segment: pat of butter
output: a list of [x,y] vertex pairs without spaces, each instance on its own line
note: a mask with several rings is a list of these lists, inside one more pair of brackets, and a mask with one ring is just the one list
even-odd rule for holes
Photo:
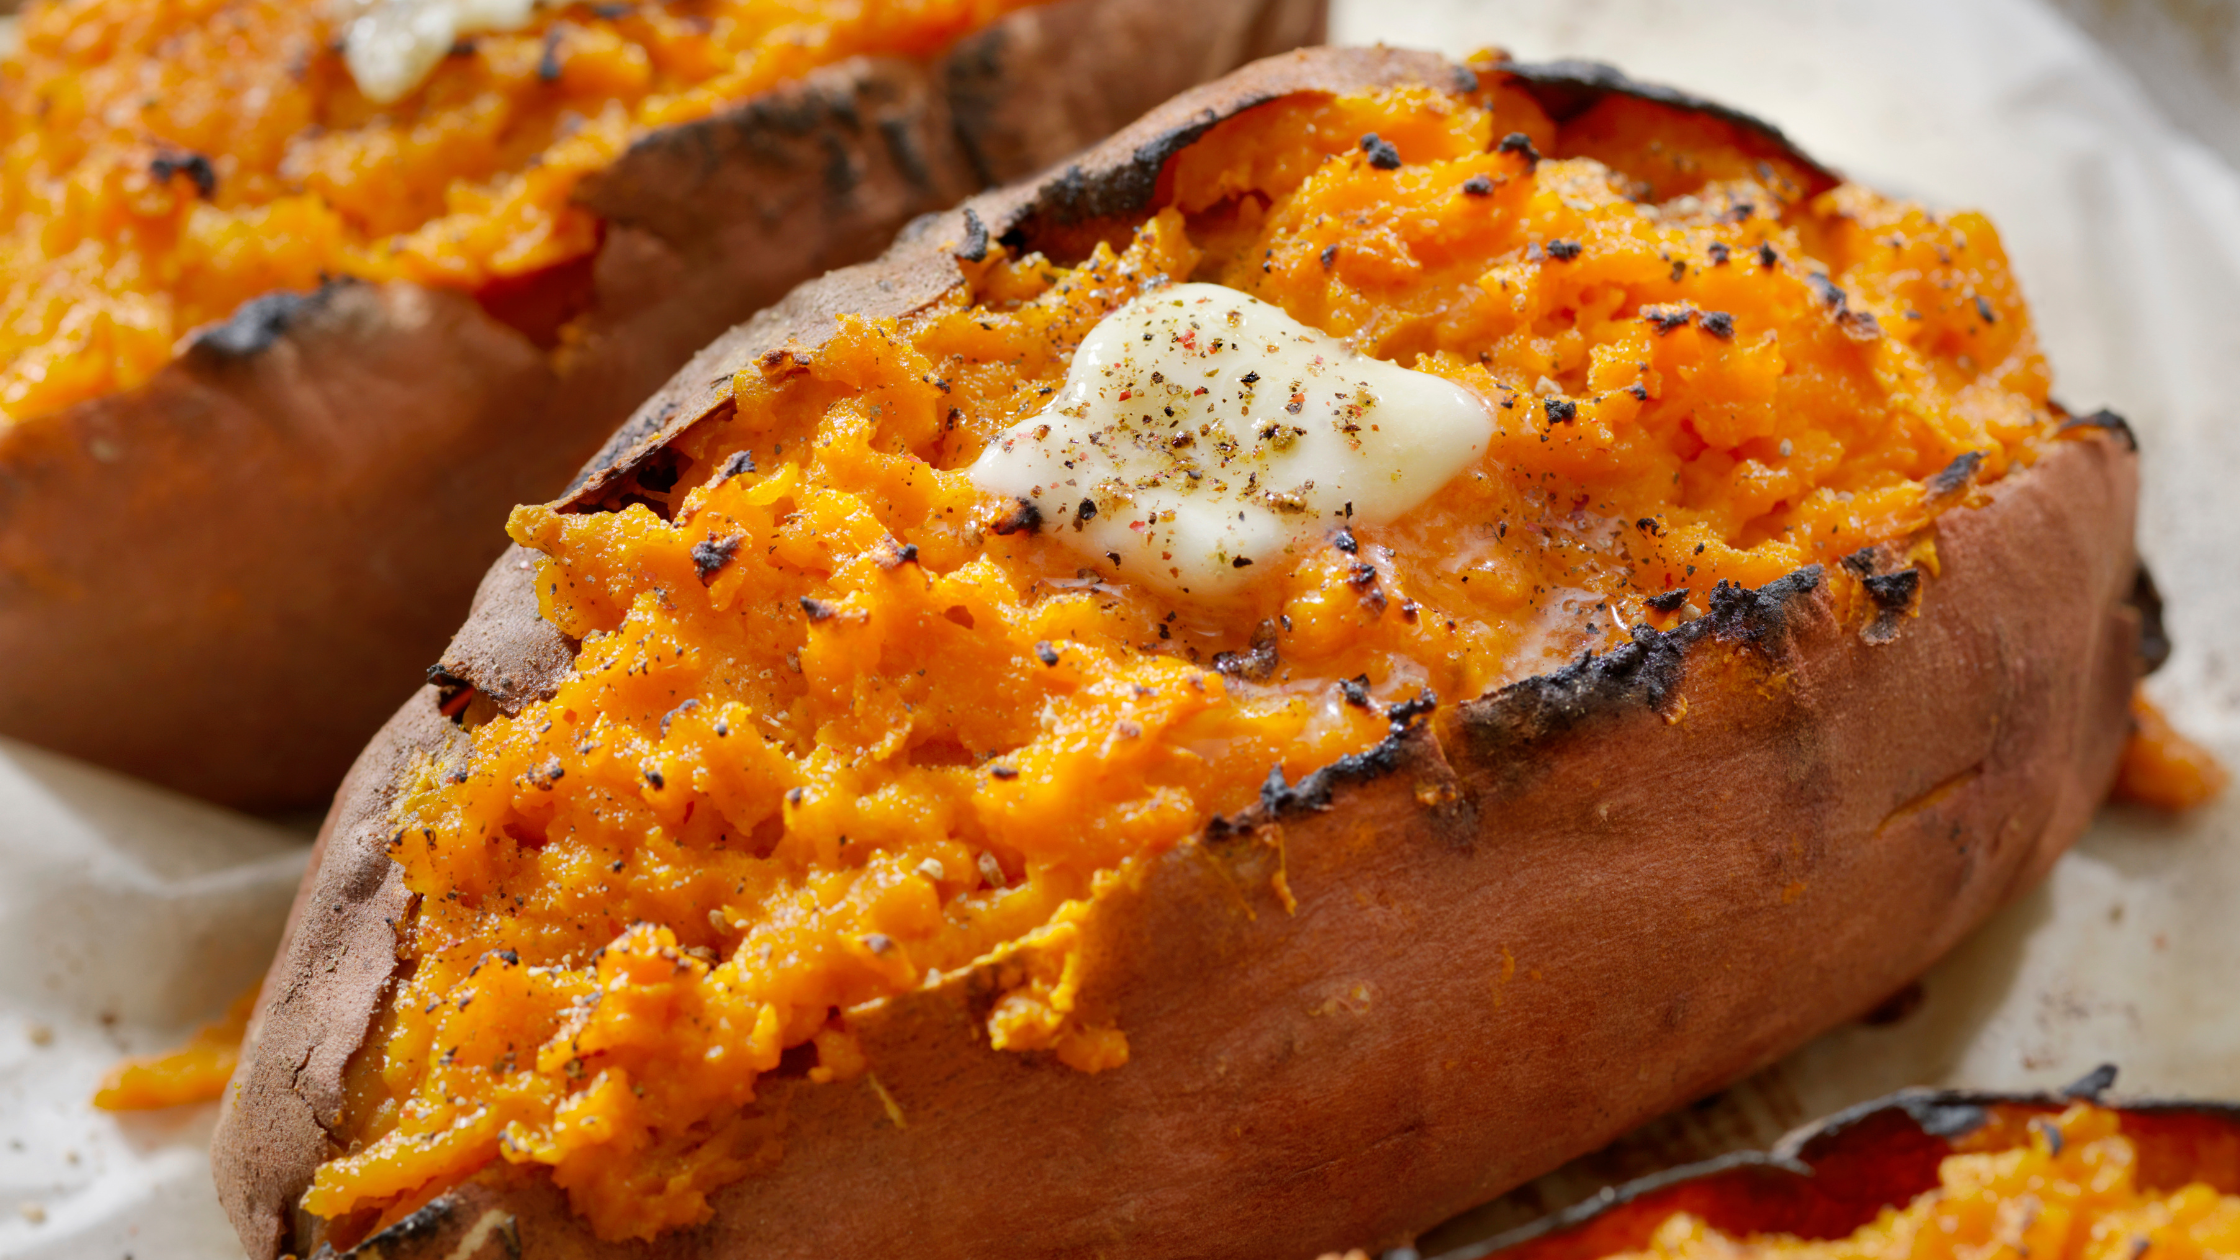
[[1070,547],[1117,565],[1117,576],[1173,593],[1211,599],[1235,593],[1265,574],[1282,571],[1343,523],[1387,523],[1419,505],[1484,454],[1493,424],[1479,396],[1445,379],[1359,354],[1342,341],[1296,321],[1278,307],[1224,286],[1191,282],[1143,295],[1104,318],[1077,349],[1064,386],[1040,412],[1000,434],[968,471],[981,489],[1023,500]]
[[361,93],[376,104],[391,104],[420,86],[461,37],[484,32],[517,30],[529,24],[538,8],[554,7],[554,0],[339,0],[344,21],[343,59]]

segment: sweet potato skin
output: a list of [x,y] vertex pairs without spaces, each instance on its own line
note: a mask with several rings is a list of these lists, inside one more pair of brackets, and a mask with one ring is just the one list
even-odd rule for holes
[[1963,1139],[2000,1119],[2056,1114],[2080,1098],[2116,1110],[2137,1150],[2139,1183],[2163,1192],[2197,1180],[2224,1194],[2240,1193],[2240,1107],[2230,1103],[2108,1099],[2116,1072],[2106,1065],[2062,1091],[2048,1094],[1912,1089],[1850,1108],[1788,1134],[1768,1152],[1741,1152],[1643,1178],[1501,1236],[1441,1254],[1431,1260],[1590,1260],[1645,1246],[1654,1230],[1672,1213],[1686,1211],[1729,1233],[1777,1233],[1809,1238],[1839,1238],[1869,1222],[1883,1207],[1900,1207],[1937,1184],[1938,1165]]
[[[2111,775],[2138,666],[2132,539],[2136,456],[2104,432],[2083,430],[1938,522],[1940,573],[1894,635],[1870,644],[1823,572],[1806,569],[1758,592],[1725,592],[1709,617],[1427,718],[1403,716],[1385,745],[1287,786],[1102,893],[1083,926],[1085,1016],[1127,1031],[1130,1063],[1095,1076],[985,1046],[982,1021],[1002,979],[987,967],[849,1014],[877,1084],[771,1079],[761,1098],[785,1151],[769,1169],[717,1193],[714,1221],[646,1244],[599,1244],[536,1175],[497,1167],[362,1246],[360,1254],[721,1257],[855,1254],[1285,1256],[1399,1240],[1762,1064],[1876,1003],[2043,871],[2082,828]],[[406,893],[384,854],[388,784],[405,761],[459,748],[430,687],[394,718],[342,792],[274,973],[214,1150],[222,1197],[256,1258],[317,1244],[318,1225],[291,1217],[341,1111],[344,1070],[379,1002]],[[589,507],[625,492],[665,439],[723,402],[709,381],[796,338],[816,345],[837,310],[889,316],[931,301],[959,277],[951,256],[975,238],[1135,208],[1151,193],[1159,163],[1220,118],[1285,93],[1456,81],[1462,68],[1405,53],[1330,50],[1275,59],[1176,100],[1043,182],[990,194],[911,232],[882,262],[824,278],[709,348],[595,458],[568,502]],[[519,551],[494,567],[442,671],[504,707],[536,695],[568,661],[569,646],[537,618]],[[1287,911],[1272,884],[1279,870],[1298,904]]]
[[990,183],[1020,178],[1105,134],[1173,93],[1256,57],[1320,39],[1323,0],[1056,0],[968,37],[935,64],[856,58],[716,116],[651,135],[578,195],[607,222],[600,252],[567,275],[542,277],[547,305],[588,308],[582,339],[554,355],[464,293],[342,281],[312,295],[272,294],[210,330],[146,386],[0,432],[0,720],[0,731],[220,802],[260,810],[323,807],[363,741],[424,677],[502,542],[499,526],[513,504],[548,498],[636,405],[709,339],[815,274],[871,256],[905,223]]

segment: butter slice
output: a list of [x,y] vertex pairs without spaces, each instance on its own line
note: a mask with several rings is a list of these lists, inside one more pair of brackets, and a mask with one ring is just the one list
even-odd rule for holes
[[1493,427],[1479,396],[1448,380],[1362,355],[1340,340],[1295,320],[1277,306],[1223,286],[1191,282],[1145,294],[1110,314],[1091,331],[1072,359],[1065,385],[1040,412],[1000,434],[967,472],[981,489],[1032,504],[1044,530],[1125,579],[1174,595],[1213,600],[1236,594],[1261,577],[1286,570],[1343,524],[1390,522],[1419,505],[1483,456]]
[[344,19],[343,59],[360,91],[375,104],[392,104],[417,88],[449,52],[459,38],[476,33],[517,30],[527,26],[546,0],[339,0]]

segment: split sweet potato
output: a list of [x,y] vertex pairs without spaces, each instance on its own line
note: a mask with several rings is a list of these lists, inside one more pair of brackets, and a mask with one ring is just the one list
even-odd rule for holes
[[[2140,663],[2132,535],[2137,459],[2119,422],[2071,423],[1995,482],[1971,486],[1972,459],[1933,479],[1936,570],[1808,566],[1751,589],[1723,583],[1671,626],[1456,703],[1396,705],[1383,741],[1303,776],[1269,775],[1255,802],[1096,888],[1068,923],[1079,1006],[1126,1034],[1126,1065],[1092,1073],[989,1045],[989,1008],[1020,983],[1018,957],[1001,953],[844,1013],[864,1073],[819,1081],[794,1065],[757,1081],[752,1108],[767,1158],[710,1194],[711,1219],[643,1241],[602,1242],[540,1167],[501,1161],[396,1204],[390,1219],[324,1220],[301,1207],[319,1167],[359,1146],[380,1022],[406,976],[398,929],[420,911],[391,852],[407,795],[466,778],[473,731],[550,698],[585,647],[540,616],[534,554],[518,547],[493,567],[438,672],[363,754],[337,800],[272,974],[214,1149],[222,1199],[256,1260],[331,1245],[366,1257],[975,1255],[1295,1256],[1405,1238],[1779,1056],[1884,998],[2045,871],[2082,829],[2111,780]],[[952,296],[993,247],[1077,255],[1158,208],[1179,154],[1255,107],[1402,87],[1458,98],[1489,83],[1528,95],[1559,128],[1613,99],[1647,102],[1667,124],[1823,192],[1837,182],[1764,125],[1586,66],[1461,65],[1398,51],[1326,50],[1271,59],[1168,103],[1051,176],[986,195],[914,228],[879,262],[829,275],[716,342],[638,412],[554,509],[562,518],[663,502],[685,470],[673,451],[734,407],[734,373],[782,369],[841,336],[833,315],[897,320]],[[1864,330],[1836,293],[1824,307],[1838,337]],[[1552,397],[1528,401],[1554,425],[1573,417]],[[812,622],[839,615],[805,599]]]
[[[321,808],[371,731],[424,677],[498,548],[506,510],[551,495],[633,408],[706,341],[814,275],[873,255],[910,219],[1054,162],[1176,92],[1251,59],[1320,38],[1320,0],[1063,0],[1009,14],[931,62],[857,57],[711,117],[647,135],[577,196],[605,225],[597,253],[482,296],[410,284],[335,281],[313,293],[274,292],[190,337],[179,357],[144,385],[0,430],[0,732],[229,805],[261,810]],[[581,334],[556,353],[547,335],[565,319]]]

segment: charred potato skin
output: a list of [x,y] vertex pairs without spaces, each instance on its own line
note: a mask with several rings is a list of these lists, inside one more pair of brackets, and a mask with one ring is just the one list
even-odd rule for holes
[[[760,1102],[783,1125],[785,1154],[770,1170],[718,1192],[713,1221],[645,1244],[599,1244],[535,1174],[495,1167],[359,1248],[386,1258],[453,1256],[479,1228],[478,1256],[818,1256],[909,1249],[978,1256],[1295,1256],[1404,1238],[1770,1060],[1881,1000],[2047,868],[2081,830],[2110,780],[2138,667],[2132,540],[2136,455],[2107,431],[2082,429],[1938,521],[1941,577],[1879,643],[1837,600],[1839,576],[1808,568],[1756,592],[1722,589],[1705,618],[1435,714],[1396,711],[1387,741],[1295,784],[1271,782],[1259,803],[1102,894],[1083,928],[1085,1016],[1127,1030],[1128,1066],[1090,1077],[1039,1056],[991,1052],[980,1029],[1001,980],[983,968],[850,1014],[880,1088],[772,1078]],[[408,895],[384,852],[391,777],[416,756],[457,757],[466,742],[438,711],[468,688],[507,709],[546,691],[572,650],[536,613],[524,551],[493,567],[441,670],[364,755],[336,803],[215,1144],[221,1195],[257,1260],[318,1244],[318,1223],[291,1217],[342,1111],[344,1072],[380,1002]],[[826,276],[705,350],[594,458],[565,503],[582,511],[622,496],[677,431],[728,403],[713,380],[796,339],[818,345],[836,311],[899,316],[960,281],[954,256],[990,238],[1032,242],[1041,225],[1140,208],[1166,159],[1220,119],[1285,94],[1470,82],[1467,68],[1390,50],[1320,50],[1269,60],[1176,100],[1044,180],[989,194],[911,230],[880,263]],[[1287,913],[1272,885],[1280,870],[1298,906]]]
[[503,541],[499,527],[513,504],[550,497],[637,404],[710,339],[813,275],[872,256],[907,222],[990,184],[1021,178],[1106,134],[1176,92],[1258,57],[1321,38],[1324,0],[1055,0],[967,37],[936,62],[855,58],[710,118],[649,135],[577,195],[606,222],[600,251],[517,286],[537,322],[586,311],[582,339],[553,354],[464,294],[401,284],[334,283],[314,294],[269,294],[205,331],[147,385],[0,432],[0,713],[0,732],[230,805],[262,810],[322,808],[366,739],[425,676]]
[[2052,1116],[2079,1099],[2116,1109],[2139,1154],[2140,1183],[2167,1190],[2197,1179],[2226,1194],[2240,1193],[2240,1106],[2231,1103],[2109,1098],[2116,1071],[2105,1065],[2063,1090],[2046,1093],[1911,1089],[1853,1107],[1792,1132],[1767,1152],[1745,1151],[1674,1169],[1606,1190],[1595,1198],[1493,1239],[1441,1253],[1431,1260],[1590,1260],[1645,1245],[1655,1228],[1674,1212],[1690,1212],[1729,1234],[1780,1233],[1812,1238],[1838,1238],[1866,1224],[1884,1207],[1899,1207],[1937,1184],[1939,1162],[1999,1114]]

